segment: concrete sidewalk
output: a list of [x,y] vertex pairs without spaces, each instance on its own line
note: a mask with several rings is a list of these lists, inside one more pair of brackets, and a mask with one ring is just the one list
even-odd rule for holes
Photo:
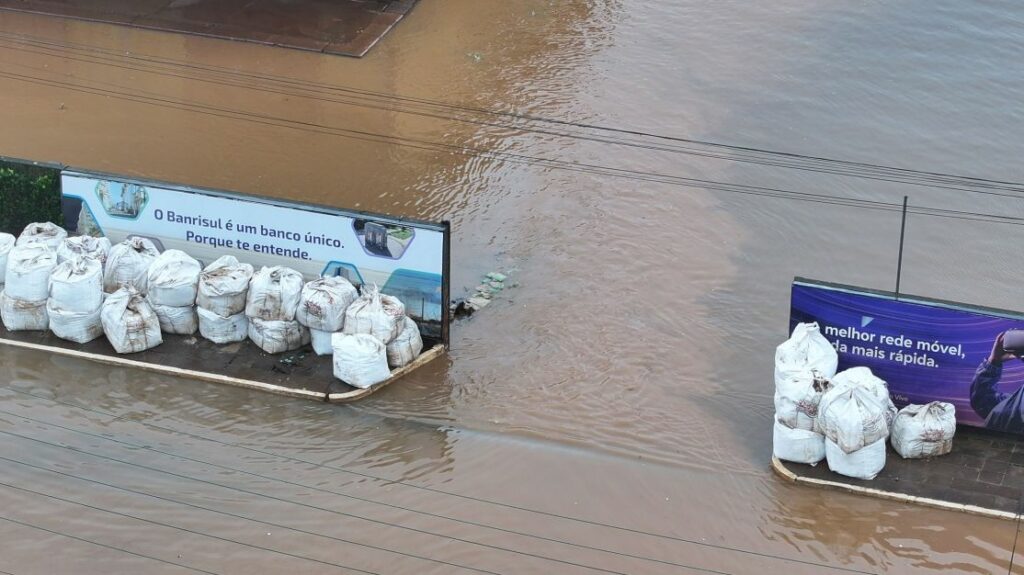
[[141,27],[171,32],[196,34],[227,39],[240,40],[356,57],[364,56],[415,4],[417,0],[304,0],[300,2],[281,0],[0,0],[0,10],[12,10]]

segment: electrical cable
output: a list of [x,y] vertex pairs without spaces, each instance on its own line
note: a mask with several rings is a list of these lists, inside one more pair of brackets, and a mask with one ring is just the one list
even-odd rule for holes
[[[55,423],[30,417],[0,409],[0,413],[35,423],[51,426],[78,434],[123,445],[133,449],[140,449],[236,473],[248,475],[264,480],[278,482],[306,489],[317,491],[424,516],[431,517],[533,539],[644,561],[649,561],[677,567],[693,569],[694,566],[597,547],[495,526],[483,523],[455,518],[441,514],[428,512],[323,488],[264,475],[156,449],[151,446],[131,443],[103,435],[82,431]],[[824,564],[813,563],[815,567],[833,568]],[[0,460],[9,460],[1,456]]]
[[[154,467],[95,453],[68,445],[63,445],[8,431],[0,430],[0,434],[18,438],[96,458],[171,476],[177,478],[209,485],[235,492],[268,499],[309,509],[361,520],[385,526],[499,551],[503,551],[562,564],[615,575],[630,575],[622,572],[604,568],[546,556],[529,552],[507,548],[449,535],[444,535],[413,527],[371,518],[361,515],[318,506],[219,483]],[[691,569],[718,575],[730,575],[720,571],[690,566]]]
[[330,562],[258,545],[251,544],[195,530],[108,509],[50,494],[6,483],[0,481],[0,486],[40,496],[113,515],[135,520],[150,524],[212,539],[285,556],[292,558],[371,575],[382,575],[379,573],[361,569],[338,563]]
[[126,549],[87,539],[85,538],[47,528],[0,515],[0,520],[25,527],[68,538],[100,547],[121,552],[138,557],[155,561],[186,569],[192,571],[209,575],[219,575],[217,573],[196,568],[186,565],[136,552]]
[[[433,151],[445,151],[480,157],[495,158],[506,162],[530,165],[540,165],[556,169],[713,190],[748,195],[788,199],[818,203],[890,211],[901,211],[901,204],[740,184],[735,184],[590,164],[577,163],[503,152],[492,152],[474,148],[336,127],[189,102],[141,96],[145,91],[136,90],[132,93],[119,92],[95,87],[0,71],[0,76],[21,81],[55,87],[96,95],[101,95],[140,103],[279,127]],[[916,206],[908,212],[921,215],[1024,225],[1024,218],[944,209],[925,206]],[[19,65],[25,67],[39,71],[29,66]]]
[[[316,101],[341,104],[414,115],[449,121],[457,121],[482,126],[495,127],[512,130],[524,130],[517,126],[477,120],[456,116],[449,116],[389,106],[363,103],[355,100],[320,98],[296,91],[285,91],[262,88],[257,85],[164,72],[158,70],[114,64],[107,60],[94,57],[80,58],[43,51],[37,51],[8,46],[7,48],[33,54],[56,57],[72,61],[109,66],[115,68],[214,84],[222,86],[243,88],[268,93],[309,99]],[[728,156],[687,148],[661,146],[632,141],[617,140],[577,134],[538,129],[527,129],[530,133],[534,133],[623,146],[741,162],[772,167],[782,167],[820,173],[825,173],[941,189],[969,192],[1018,199],[1024,199],[1019,193],[1024,191],[1020,189],[1017,194],[993,192],[941,184],[933,182],[917,182],[878,176],[865,173],[861,174],[796,165],[790,165],[759,159]]]
[[[219,74],[221,78],[241,78],[259,82],[269,82],[291,87],[307,87],[303,89],[346,93],[364,99],[412,104],[430,109],[452,110],[464,113],[473,113],[533,122],[630,135],[729,150],[733,153],[762,155],[750,156],[726,157],[683,147],[660,147],[624,140],[594,140],[609,143],[699,155],[723,159],[792,168],[901,183],[934,187],[950,187],[942,184],[955,183],[995,189],[1005,189],[1018,193],[1024,192],[1024,184],[1020,183],[850,161],[742,146],[738,146],[599,125],[574,122],[544,117],[455,105],[428,99],[406,97],[343,86],[320,84],[293,78],[247,73],[224,67],[198,65],[184,61],[103,49],[92,45],[56,41],[42,37],[19,34],[0,33],[1,37],[30,46],[61,50],[74,50],[107,56],[143,62],[149,65],[169,66],[194,70],[211,74]],[[476,121],[463,117],[425,114],[439,119],[462,121],[511,129],[524,129],[519,126]],[[584,135],[526,129],[530,131],[566,137],[594,139]],[[768,157],[804,163],[783,165],[765,162]],[[807,162],[840,166],[841,168],[811,168]],[[387,108],[398,112],[423,114],[412,109]],[[260,90],[260,85],[229,84]],[[207,79],[170,74],[165,74],[189,79],[212,81]],[[332,101],[292,92],[289,95]],[[336,102],[354,105],[364,105],[349,100]],[[160,73],[138,68],[130,69]],[[976,190],[964,189],[980,193],[987,193]],[[907,178],[919,178],[918,182]]]
[[[411,483],[401,480],[377,476],[332,465],[314,462],[296,457],[263,450],[239,444],[221,441],[213,438],[143,421],[135,422],[154,430],[171,433],[227,447],[231,447],[287,461],[304,464],[316,468],[326,469],[388,484],[400,485],[418,490],[518,511],[530,513],[596,527],[602,527],[628,533],[750,555],[766,559],[773,559],[805,564],[863,575],[876,575],[870,572],[849,568],[816,563],[800,559],[775,555],[697,540],[656,533],[559,514],[457,493]],[[122,416],[74,403],[39,395],[26,391],[13,388],[7,388],[11,391],[35,398],[53,402],[84,411],[117,419]]]

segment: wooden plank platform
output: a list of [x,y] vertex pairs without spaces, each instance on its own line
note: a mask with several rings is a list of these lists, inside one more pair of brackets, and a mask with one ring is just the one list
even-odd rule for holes
[[353,402],[368,396],[393,383],[417,368],[444,354],[445,346],[433,341],[425,341],[426,351],[411,364],[393,371],[390,379],[365,389],[350,386],[333,377],[332,357],[317,356],[308,345],[297,351],[280,354],[267,354],[250,341],[219,345],[200,337],[163,334],[164,344],[145,352],[123,355],[117,354],[104,336],[86,344],[79,344],[60,339],[50,332],[32,331],[10,332],[0,325],[0,344],[64,355],[115,366],[141,369],[146,371],[251,389],[293,397],[339,403]]
[[10,10],[153,29],[168,32],[193,34],[357,57],[363,56],[412,9],[417,0],[305,0],[298,2],[283,0],[191,0],[187,2],[172,0],[0,0],[0,10]]

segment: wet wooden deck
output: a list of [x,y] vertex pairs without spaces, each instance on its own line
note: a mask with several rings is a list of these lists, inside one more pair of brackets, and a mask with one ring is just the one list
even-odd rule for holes
[[296,351],[270,355],[248,340],[220,346],[197,335],[189,336],[163,334],[163,344],[141,353],[119,355],[104,336],[83,345],[66,341],[47,331],[9,331],[0,324],[0,344],[44,351],[112,365],[128,367],[206,382],[223,384],[318,401],[342,403],[361,399],[391,384],[413,370],[443,354],[444,347],[435,341],[424,338],[425,352],[407,367],[392,370],[392,378],[366,389],[353,387],[333,377],[332,356],[317,356],[308,345]]
[[12,10],[140,27],[170,32],[196,34],[226,39],[246,41],[355,57],[362,57],[396,24],[411,10],[418,0],[303,0],[299,2],[283,0],[0,0],[0,10]]

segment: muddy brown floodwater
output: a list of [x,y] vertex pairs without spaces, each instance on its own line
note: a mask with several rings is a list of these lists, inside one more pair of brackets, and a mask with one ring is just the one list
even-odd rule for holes
[[[773,348],[786,334],[789,281],[796,275],[890,290],[893,283],[898,214],[681,186],[522,157],[876,200],[1008,215],[1024,215],[1018,199],[904,185],[650,149],[651,138],[601,132],[599,140],[559,136],[594,132],[471,111],[478,108],[830,157],[1021,181],[1024,9],[1016,2],[911,1],[895,3],[471,0],[425,0],[366,57],[359,60],[0,11],[0,154],[150,178],[454,222],[454,294],[472,289],[485,271],[506,270],[517,285],[472,319],[455,324],[450,355],[357,406],[329,406],[0,348],[0,571],[15,573],[565,573],[1023,573],[1011,560],[1016,524],[782,484],[769,470]],[[1020,310],[1020,226],[913,215],[909,220],[905,292]]]

